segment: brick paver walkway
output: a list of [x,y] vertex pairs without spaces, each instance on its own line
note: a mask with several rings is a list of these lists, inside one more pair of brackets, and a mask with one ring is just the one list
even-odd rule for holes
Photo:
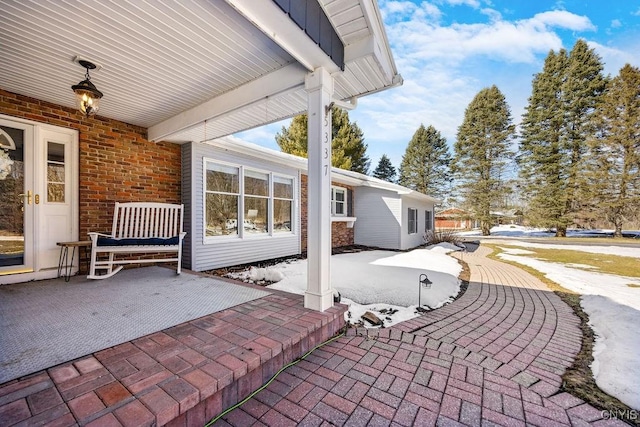
[[560,389],[562,372],[571,364],[581,345],[579,321],[570,308],[536,278],[516,267],[486,258],[489,249],[481,247],[475,252],[459,254],[471,267],[471,283],[463,296],[449,305],[394,327],[380,330],[350,329],[347,335],[317,350],[304,360],[282,373],[268,387],[242,406],[228,414],[214,425],[252,426],[338,425],[359,426],[394,425],[400,426],[421,425],[555,426],[626,425],[620,421],[603,419],[602,412]]

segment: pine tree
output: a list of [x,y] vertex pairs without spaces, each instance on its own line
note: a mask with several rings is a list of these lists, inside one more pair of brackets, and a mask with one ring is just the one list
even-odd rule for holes
[[566,228],[567,222],[566,216],[567,194],[565,190],[567,175],[563,165],[563,133],[564,119],[562,101],[562,86],[568,62],[566,50],[560,50],[557,54],[551,51],[546,58],[542,72],[534,76],[532,93],[521,126],[520,152],[517,159],[520,167],[520,174],[524,193],[528,203],[527,217],[532,224],[545,227]]
[[599,56],[580,39],[569,54],[562,50],[558,53],[551,51],[545,61],[543,71],[534,77],[531,96],[522,122],[522,137],[518,159],[521,169],[521,177],[526,184],[524,192],[529,202],[528,217],[532,224],[556,228],[556,236],[565,236],[568,225],[579,221],[587,206],[588,183],[585,178],[585,156],[587,149],[587,136],[593,133],[593,115],[607,83],[601,72],[603,67]]
[[281,132],[277,133],[275,137],[276,141],[282,152],[302,157],[307,157],[308,150],[307,146],[308,142],[308,123],[306,114],[302,114],[293,118],[288,128],[282,127]]
[[591,156],[588,179],[593,190],[592,199],[596,202],[597,212],[603,216],[614,225],[614,237],[622,237],[622,227],[625,220],[638,213],[640,209],[640,69],[626,64],[608,86],[597,111],[595,123],[597,128],[594,138],[590,139]]
[[463,122],[458,129],[457,140],[454,146],[453,171],[462,195],[468,205],[473,206],[478,220],[480,220],[483,235],[489,235],[491,224],[491,208],[499,203],[503,196],[505,172],[509,161],[513,156],[510,146],[511,139],[515,136],[515,127],[512,123],[510,111],[504,96],[495,85],[490,88],[485,88],[478,93],[466,109]]
[[[334,106],[332,110],[332,166],[365,174],[369,172],[370,161],[366,153],[367,146],[364,142],[363,132],[356,123],[351,123],[346,111]],[[303,114],[293,118],[289,128],[282,127],[281,131],[276,134],[275,138],[282,152],[304,157],[308,155],[307,115]]]
[[389,158],[386,154],[383,154],[380,159],[376,168],[372,174],[375,178],[381,179],[386,181],[394,183],[396,175],[396,169],[392,164]]
[[451,156],[445,138],[432,126],[426,128],[421,124],[414,134],[405,151],[399,171],[399,184],[428,195],[441,198],[445,195],[447,184],[451,183],[451,176],[449,168],[451,161]]
[[[589,203],[589,185],[585,175],[586,168],[585,157],[588,147],[587,138],[594,133],[594,116],[606,87],[607,81],[603,74],[603,65],[601,59],[594,50],[589,48],[585,40],[578,40],[570,52],[567,72],[563,87],[563,96],[565,124],[565,150],[568,156],[567,194],[566,207],[569,219],[578,224]],[[566,228],[560,231],[559,236],[566,236]]]

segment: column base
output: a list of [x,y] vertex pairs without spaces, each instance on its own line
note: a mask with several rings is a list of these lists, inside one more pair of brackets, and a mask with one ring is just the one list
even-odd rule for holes
[[333,290],[329,289],[321,293],[317,293],[306,291],[304,295],[304,307],[310,309],[322,312],[332,307],[333,307]]

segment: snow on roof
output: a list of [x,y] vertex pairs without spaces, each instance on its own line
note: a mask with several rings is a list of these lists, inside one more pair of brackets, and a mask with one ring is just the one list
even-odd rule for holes
[[[228,136],[205,142],[207,143],[228,150],[246,155],[263,159],[300,169],[304,171],[308,171],[308,159],[290,154],[277,151],[252,143],[243,140],[233,136]],[[332,167],[332,180],[350,185],[375,188],[396,192],[397,194],[435,203],[441,203],[441,200],[435,198],[397,184],[392,183],[373,177],[356,172]]]

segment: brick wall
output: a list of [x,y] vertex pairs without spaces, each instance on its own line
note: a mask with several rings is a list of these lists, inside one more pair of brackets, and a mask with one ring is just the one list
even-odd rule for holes
[[[347,222],[332,222],[332,246],[333,248],[352,245],[354,244],[354,228],[347,228]],[[302,251],[306,251],[307,247],[307,206],[308,194],[307,190],[308,186],[308,176],[303,174],[301,176],[301,241]],[[340,186],[349,190],[353,190],[352,186],[332,182],[333,185]]]
[[101,117],[85,118],[74,109],[11,93],[0,89],[0,113],[7,115],[63,127],[79,130],[80,239],[87,239],[87,231],[110,231],[115,201],[133,201],[178,203],[180,199],[180,146],[169,143],[154,143],[146,140],[146,129],[140,127]]

